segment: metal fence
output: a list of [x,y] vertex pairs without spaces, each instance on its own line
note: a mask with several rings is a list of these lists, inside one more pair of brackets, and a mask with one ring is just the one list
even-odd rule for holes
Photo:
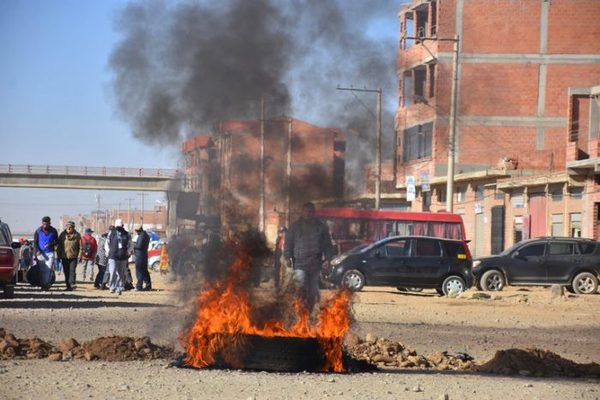
[[60,175],[83,176],[131,177],[176,178],[181,178],[183,175],[182,171],[175,169],[130,168],[112,167],[65,166],[57,165],[34,165],[0,164],[0,173],[17,174],[30,174],[34,175],[47,174]]

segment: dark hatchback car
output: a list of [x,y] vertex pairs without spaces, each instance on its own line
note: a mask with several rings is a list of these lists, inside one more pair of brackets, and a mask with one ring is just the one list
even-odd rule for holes
[[473,264],[473,270],[478,288],[485,290],[498,291],[503,289],[505,285],[546,285],[559,284],[563,285],[570,291],[580,294],[591,294],[596,292],[598,288],[598,278],[600,274],[600,243],[590,239],[551,237],[542,237],[534,239],[521,241],[498,255],[476,259]]
[[359,291],[365,286],[392,286],[400,288],[408,287],[429,288],[434,288],[441,294],[446,295],[452,292],[459,293],[471,287],[473,283],[472,270],[472,259],[467,245],[465,241],[417,236],[398,236],[383,239],[371,244],[359,246],[335,258],[331,262],[330,270],[324,279],[336,287],[345,286],[354,291]]

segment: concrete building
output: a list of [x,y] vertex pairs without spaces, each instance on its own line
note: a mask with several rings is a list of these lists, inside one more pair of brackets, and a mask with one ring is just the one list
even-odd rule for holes
[[600,83],[600,1],[592,0],[447,0],[416,0],[399,11],[400,36],[397,66],[399,85],[399,103],[396,114],[397,147],[396,151],[395,192],[405,193],[407,176],[416,177],[416,199],[410,202],[394,201],[397,207],[434,211],[446,209],[446,189],[449,147],[449,122],[452,98],[453,60],[453,41],[440,40],[459,37],[456,134],[454,144],[454,212],[462,214],[474,255],[495,253],[523,238],[545,235],[572,235],[598,238],[598,219],[600,200],[597,189],[599,119],[597,87]]
[[[198,214],[201,221],[201,216],[217,216],[224,227],[234,228],[239,224],[248,224],[254,227],[263,227],[268,239],[274,240],[278,226],[288,226],[299,213],[303,202],[343,197],[344,191],[344,171],[345,135],[337,129],[319,127],[286,116],[264,120],[264,145],[261,163],[261,121],[224,121],[216,125],[212,136],[200,135],[185,142],[182,148],[186,161],[187,189],[200,191]],[[264,169],[264,187],[261,183],[261,164]]]

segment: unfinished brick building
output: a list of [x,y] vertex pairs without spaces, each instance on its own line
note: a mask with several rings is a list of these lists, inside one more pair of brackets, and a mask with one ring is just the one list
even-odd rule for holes
[[344,134],[337,129],[317,127],[306,122],[288,117],[279,117],[264,121],[264,154],[262,158],[264,171],[264,197],[261,188],[261,121],[224,121],[216,125],[212,136],[200,135],[185,142],[182,149],[186,159],[186,174],[189,182],[188,189],[200,192],[198,215],[218,215],[223,226],[231,228],[238,224],[249,224],[255,227],[263,226],[267,238],[271,240],[275,238],[278,226],[285,226],[297,216],[303,202],[344,197],[344,164],[345,141]]
[[[472,250],[475,255],[496,253],[521,238],[548,235],[598,237],[598,200],[590,200],[594,193],[594,172],[597,164],[599,120],[598,103],[592,99],[593,87],[600,84],[600,1],[592,0],[416,0],[399,11],[400,37],[397,65],[399,84],[399,104],[396,115],[397,147],[395,190],[404,191],[407,176],[415,176],[417,183],[416,200],[411,202],[396,202],[396,206],[415,210],[445,210],[453,61],[453,42],[438,40],[459,37],[456,136],[455,140],[454,211],[463,215],[468,238],[472,240]],[[431,184],[431,191],[421,191],[421,176]]]

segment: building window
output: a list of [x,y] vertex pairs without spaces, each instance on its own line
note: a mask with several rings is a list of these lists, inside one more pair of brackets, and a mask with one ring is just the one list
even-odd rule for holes
[[431,64],[428,66],[429,70],[429,97],[431,98],[435,96],[435,76],[436,64]]
[[551,192],[551,197],[552,201],[558,202],[563,200],[563,194],[562,189],[556,189]]
[[511,199],[511,203],[513,208],[524,208],[524,199],[523,192],[521,191],[516,191],[512,193]]
[[437,191],[438,203],[442,204],[446,204],[446,188],[442,187],[441,187],[437,189]]
[[582,199],[583,197],[583,188],[581,187],[573,187],[569,189],[569,191],[571,199]]
[[553,214],[552,217],[552,222],[551,231],[552,236],[562,236],[563,234],[563,215],[561,214]]
[[523,224],[522,217],[517,217],[516,219],[515,217],[514,228],[513,237],[514,243],[517,243],[523,240]]
[[[424,6],[419,7],[416,11],[416,25],[417,29],[416,32],[416,36],[420,38],[427,36],[429,32],[428,25],[428,8],[429,8],[427,4],[422,5]],[[416,43],[420,43],[419,39]]]
[[479,202],[484,200],[484,186],[482,185],[477,185],[475,188],[475,201]]
[[465,194],[466,188],[464,187],[458,187],[456,190],[456,202],[459,203],[463,203],[465,200]]
[[414,99],[415,103],[420,102],[424,102],[425,98],[427,71],[425,67],[421,67],[414,70]]
[[[414,17],[412,12],[408,12],[404,14],[404,24],[403,37],[414,37]],[[404,39],[404,49],[408,49],[414,46],[414,39]]]
[[582,221],[581,213],[571,213],[570,216],[570,236],[573,237],[581,237],[581,219]]
[[422,124],[404,130],[403,147],[403,159],[405,162],[419,159],[431,156],[432,144],[432,131],[433,123]]
[[431,17],[431,25],[430,32],[431,36],[435,36],[437,32],[437,2],[434,1],[430,3]]
[[404,107],[408,107],[412,104],[413,90],[413,78],[412,71],[405,71],[403,75],[403,103]]
[[430,211],[431,201],[431,192],[423,192],[422,195],[423,199],[422,206],[422,211]]

